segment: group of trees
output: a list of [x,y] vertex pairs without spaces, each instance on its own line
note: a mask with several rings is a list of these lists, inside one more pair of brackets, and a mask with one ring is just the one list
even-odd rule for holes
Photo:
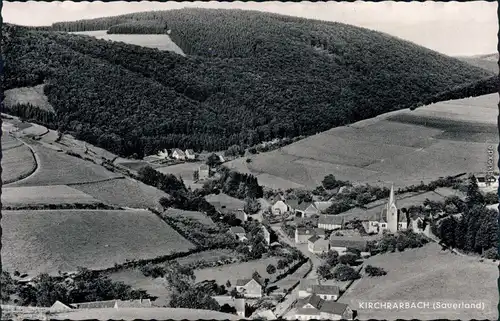
[[19,299],[20,305],[26,305],[44,307],[49,307],[57,300],[68,303],[76,303],[117,299],[125,300],[146,298],[150,297],[146,291],[133,289],[122,282],[115,282],[107,277],[84,268],[79,268],[77,274],[71,277],[53,276],[46,274],[42,274],[38,276],[31,282],[27,284],[19,284],[12,280],[6,271],[2,272],[2,299],[6,299],[8,295],[16,294]]
[[402,252],[407,249],[416,248],[421,247],[430,241],[423,235],[416,233],[411,230],[404,230],[399,232],[396,234],[388,233],[384,233],[381,239],[374,241],[368,242],[368,247],[372,255],[380,253],[392,252],[396,252],[396,250]]
[[348,249],[347,253],[339,256],[339,253],[336,251],[330,251],[323,255],[324,260],[323,264],[317,267],[317,273],[320,278],[325,280],[334,279],[341,281],[353,280],[360,277],[359,272],[356,271],[352,266],[356,264],[357,260],[360,259],[360,252],[353,249]]
[[11,106],[5,106],[5,112],[6,112],[12,115],[17,116],[26,121],[32,121],[51,128],[57,128],[57,122],[56,115],[51,111],[45,110],[33,105],[29,103],[25,103],[21,104],[15,104]]
[[58,128],[75,134],[78,138],[125,156],[150,154],[164,148],[192,148],[196,150],[223,150],[235,145],[240,149],[278,138],[304,136],[397,109],[408,108],[458,86],[479,81],[491,75],[489,73],[398,39],[374,32],[347,25],[288,17],[265,13],[225,10],[184,9],[171,11],[140,13],[94,20],[55,24],[51,30],[95,30],[104,26],[113,33],[170,32],[170,37],[189,56],[185,57],[170,52],[95,39],[90,37],[41,30],[6,29],[5,52],[5,83],[8,88],[46,83],[45,93],[56,111]]
[[216,190],[224,193],[239,199],[255,199],[263,197],[263,188],[258,183],[257,178],[250,174],[243,174],[229,169],[225,167],[221,167],[219,170],[219,178],[216,180],[212,180],[204,184],[203,188],[208,194]]
[[[438,221],[431,221],[431,231],[447,246],[465,251],[471,253],[478,253],[482,254],[490,249],[496,251],[498,244],[498,211],[493,209],[486,208],[488,198],[493,201],[492,195],[487,198],[480,192],[475,177],[471,177],[469,181],[466,201],[458,203],[454,211],[459,215],[450,215]],[[456,214],[452,210],[450,214]]]

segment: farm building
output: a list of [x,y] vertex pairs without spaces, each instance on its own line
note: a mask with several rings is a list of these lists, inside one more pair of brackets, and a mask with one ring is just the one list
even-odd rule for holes
[[318,295],[321,299],[329,301],[336,301],[340,294],[340,287],[333,285],[323,285],[308,283],[302,284],[302,281],[299,290],[299,298],[304,298],[313,295]]
[[329,251],[329,240],[321,238],[317,236],[312,236],[308,241],[308,248],[309,252],[316,254],[320,254],[325,253]]
[[340,303],[328,300],[324,300],[316,295],[312,295],[303,299],[298,299],[297,306],[296,312],[286,317],[287,319],[308,320],[314,319],[319,320],[353,320],[353,312],[347,304]]
[[319,216],[318,223],[318,227],[327,230],[331,230],[342,229],[342,228],[344,224],[344,216],[332,215],[327,215],[323,214]]
[[209,178],[210,174],[210,168],[208,165],[204,164],[203,164],[199,167],[198,172],[198,179],[200,180],[204,180]]
[[186,159],[193,160],[197,159],[196,158],[196,155],[194,151],[195,150],[190,149],[186,149],[185,151],[185,155]]
[[329,201],[318,201],[310,204],[304,211],[304,216],[309,217],[310,217],[314,215],[319,215],[325,212],[333,203]]
[[236,286],[236,290],[241,293],[246,297],[254,298],[258,298],[262,297],[262,286],[259,281],[258,281],[253,278],[249,279],[243,279],[237,280]]
[[367,241],[361,237],[351,236],[336,236],[332,234],[329,239],[330,243],[330,249],[337,251],[340,255],[346,252],[348,248],[353,248],[365,253],[367,249]]
[[243,318],[245,317],[245,300],[242,298],[234,298],[230,296],[213,296],[212,298],[216,300],[221,307],[227,304],[228,305],[235,308],[236,310],[237,315]]
[[304,298],[309,297],[312,293],[312,287],[316,285],[320,285],[318,279],[302,279],[299,285],[298,298]]
[[239,241],[243,241],[248,240],[245,230],[244,231],[243,227],[238,226],[234,226],[230,228],[230,232],[235,235],[238,239]]
[[138,299],[136,300],[118,300],[100,301],[81,303],[71,304],[72,307],[78,309],[92,309],[109,308],[113,308],[117,309],[122,308],[151,308],[152,304],[150,299]]
[[314,229],[310,228],[296,228],[295,233],[295,242],[298,244],[304,244],[308,243],[308,240],[313,236],[317,236],[321,238],[325,237],[325,232],[323,229],[317,228]]
[[172,150],[172,158],[179,160],[185,160],[186,158],[186,154],[181,150],[177,148]]
[[75,308],[61,302],[57,300],[49,309],[52,312],[60,312],[69,311]]
[[288,200],[286,202],[289,207],[289,211],[292,212],[301,214],[301,217],[304,217],[304,213],[306,209],[310,206],[311,203],[307,202],[300,202],[297,200]]

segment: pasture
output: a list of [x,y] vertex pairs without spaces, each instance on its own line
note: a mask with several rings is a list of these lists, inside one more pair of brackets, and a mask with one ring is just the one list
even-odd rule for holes
[[16,206],[31,205],[54,204],[72,204],[76,203],[85,204],[99,203],[100,201],[87,194],[65,185],[54,185],[50,186],[15,187],[4,187],[2,190],[1,200],[3,206],[9,206],[13,207]]
[[[465,257],[442,251],[439,245],[432,243],[421,248],[374,256],[366,260],[365,264],[381,267],[387,271],[387,276],[370,278],[366,276],[355,282],[344,295],[340,298],[340,302],[349,304],[352,309],[357,310],[359,319],[451,319],[498,319],[498,291],[497,286],[498,268],[496,263],[486,262],[479,262],[477,258]],[[415,309],[403,310],[370,310],[360,308],[359,302],[416,302],[420,301],[431,302],[463,302],[480,301],[485,303],[485,310],[464,309],[452,310]]]
[[86,267],[90,269],[101,269],[111,267],[116,263],[122,263],[128,260],[147,259],[191,249],[193,245],[155,215],[148,211],[138,210],[121,211],[117,210],[106,211],[102,210],[46,210],[44,211],[3,211],[2,224],[3,229],[2,242],[2,259],[3,267],[12,273],[16,270],[33,276],[44,272],[56,275],[58,271],[69,272],[76,271],[77,267]]
[[235,198],[223,193],[218,193],[220,194],[212,194],[205,196],[206,201],[211,204],[217,209],[219,210],[223,209],[235,211],[245,208],[244,207],[245,202],[236,198]]
[[[38,168],[36,172],[28,178],[10,185],[10,187],[29,186],[54,185],[64,185],[78,183],[91,182],[114,178],[122,176],[107,170],[101,166],[93,163],[46,147],[39,143],[32,141],[30,143],[37,157],[38,164]],[[10,168],[11,166],[6,167]]]
[[[498,94],[493,94],[473,98],[442,102],[419,108],[413,111],[407,110],[396,111],[346,126],[334,128],[325,132],[306,138],[277,150],[250,156],[251,162],[247,164],[246,157],[229,162],[227,166],[238,171],[255,175],[261,185],[270,187],[293,188],[301,185],[308,188],[313,188],[319,185],[326,174],[332,174],[338,179],[364,183],[377,184],[392,182],[398,187],[432,181],[442,176],[454,175],[465,172],[482,172],[486,170],[487,152],[488,145],[498,145],[498,134],[496,124],[498,109]],[[498,159],[498,153],[494,156]]]
[[1,161],[2,169],[2,181],[4,185],[7,184],[18,181],[29,176],[34,173],[37,168],[37,164],[34,156],[30,148],[23,144],[6,150],[2,150],[2,157]]
[[2,151],[4,151],[21,146],[24,144],[21,141],[14,137],[10,135],[6,132],[3,132],[1,139],[1,143]]
[[17,104],[30,104],[43,110],[54,112],[54,108],[52,106],[49,102],[47,97],[44,93],[44,84],[31,87],[23,87],[6,90],[4,93],[5,97],[4,102],[5,107],[8,108]]
[[75,34],[85,35],[94,37],[100,39],[109,40],[117,42],[121,42],[134,45],[151,48],[155,48],[162,51],[171,51],[183,56],[185,55],[182,50],[175,44],[167,34],[153,34],[149,35],[133,34],[107,34],[105,30],[101,30],[97,31],[73,32]]
[[156,168],[156,170],[164,174],[172,174],[176,176],[177,177],[182,177],[183,180],[193,180],[193,175],[194,171],[198,170],[201,164],[203,163],[199,162],[184,162],[186,163],[182,163],[169,166],[165,166]]
[[257,271],[263,279],[267,278],[272,279],[272,276],[267,273],[266,269],[269,264],[277,265],[278,259],[276,256],[259,260],[221,266],[217,267],[195,270],[196,281],[201,282],[205,280],[214,280],[219,284],[224,286],[229,279],[233,287],[238,279],[247,279],[251,278],[254,271]]
[[115,179],[105,181],[71,185],[71,187],[82,192],[92,196],[106,203],[118,206],[122,206],[134,208],[156,208],[160,206],[159,201],[162,197],[168,196],[167,194],[153,187],[132,179],[126,178],[117,178]]
[[169,208],[165,211],[164,215],[166,216],[173,217],[181,217],[196,220],[202,223],[206,226],[216,226],[212,219],[205,214],[201,212],[196,211],[192,211],[182,210],[173,208]]

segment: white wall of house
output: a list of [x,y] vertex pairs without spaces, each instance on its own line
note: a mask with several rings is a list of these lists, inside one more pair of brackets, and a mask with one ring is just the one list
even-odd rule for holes
[[330,249],[338,252],[339,254],[340,255],[345,254],[346,250],[347,252],[347,247],[331,247]]
[[341,225],[335,224],[325,224],[321,223],[323,224],[318,224],[318,228],[322,228],[326,230],[332,230],[341,229],[342,227]]
[[337,295],[329,294],[318,294],[318,296],[325,300],[332,301],[336,301],[338,297]]

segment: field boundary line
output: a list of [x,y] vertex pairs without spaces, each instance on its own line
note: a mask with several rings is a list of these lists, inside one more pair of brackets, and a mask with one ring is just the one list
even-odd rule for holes
[[40,160],[38,156],[32,147],[32,146],[22,140],[19,140],[21,143],[28,147],[32,156],[33,156],[34,162],[33,170],[29,173],[25,174],[22,178],[9,181],[2,182],[2,186],[9,187],[4,185],[6,185],[14,183],[18,183],[24,181],[37,173],[40,169]]
[[63,185],[72,186],[87,185],[94,184],[111,181],[121,179],[126,179],[126,177],[124,176],[119,176],[117,177],[109,178],[92,181],[81,182],[69,183]]

